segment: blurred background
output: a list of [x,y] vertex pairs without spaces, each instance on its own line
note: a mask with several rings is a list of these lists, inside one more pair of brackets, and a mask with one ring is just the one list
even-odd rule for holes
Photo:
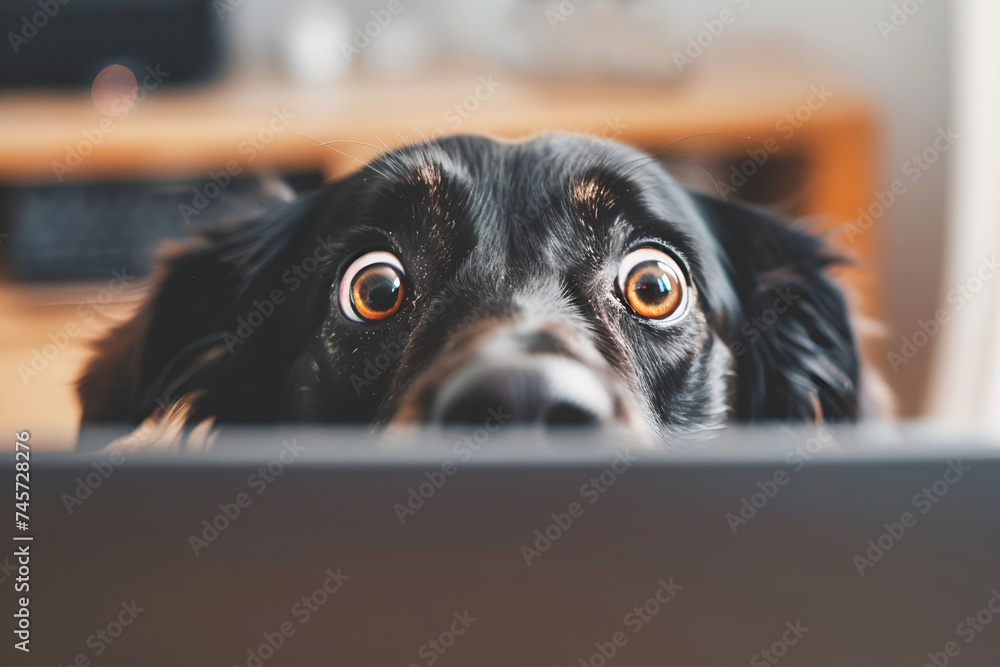
[[1000,27],[1000,9],[994,0],[846,0],[835,4],[818,0],[561,0],[5,0],[0,6],[0,334],[0,422],[32,427],[36,442],[70,438],[79,416],[71,385],[88,353],[86,342],[126,316],[144,294],[154,244],[246,216],[357,168],[384,150],[425,138],[468,132],[518,138],[546,131],[582,132],[630,143],[656,154],[677,177],[697,188],[806,218],[856,263],[837,277],[852,293],[868,358],[894,391],[900,417],[997,425],[1000,415],[1000,286],[995,254],[1000,247],[996,152],[1000,152],[1000,51],[993,36]]

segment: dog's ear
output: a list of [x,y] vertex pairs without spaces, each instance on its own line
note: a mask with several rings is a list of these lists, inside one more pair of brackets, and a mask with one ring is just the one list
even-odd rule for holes
[[724,267],[736,300],[713,314],[715,327],[734,353],[736,368],[735,418],[751,421],[774,420],[854,420],[859,414],[859,358],[843,294],[826,273],[832,265],[842,262],[820,238],[758,209],[695,195],[716,237]]
[[211,232],[202,239],[165,254],[149,297],[132,319],[117,327],[95,345],[95,353],[77,384],[84,425],[101,422],[137,425],[159,408],[166,409],[184,398],[189,404],[191,420],[202,414],[228,413],[243,421],[266,419],[281,401],[267,392],[278,392],[277,382],[267,382],[267,375],[276,361],[274,355],[258,354],[256,363],[246,363],[250,348],[261,348],[276,340],[275,317],[264,321],[246,341],[237,336],[238,318],[246,319],[256,299],[264,300],[290,265],[310,221],[315,197],[308,197],[230,230]]

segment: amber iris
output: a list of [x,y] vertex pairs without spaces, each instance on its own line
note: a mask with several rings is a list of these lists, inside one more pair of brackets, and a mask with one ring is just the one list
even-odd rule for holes
[[404,292],[401,274],[396,268],[388,264],[373,264],[359,271],[352,283],[351,290],[352,302],[357,315],[366,320],[380,320],[391,316],[399,310],[403,302]]
[[682,303],[681,283],[677,275],[666,263],[653,260],[638,264],[629,273],[624,286],[624,296],[628,304],[638,314],[649,319],[663,319],[674,313]]

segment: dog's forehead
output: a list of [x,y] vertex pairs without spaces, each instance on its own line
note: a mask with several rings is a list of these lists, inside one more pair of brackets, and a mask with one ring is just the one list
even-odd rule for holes
[[[483,137],[461,136],[410,146],[384,156],[381,167],[388,170],[392,180],[410,186],[422,185],[433,198],[443,188],[452,190],[471,213],[506,212],[522,219],[543,215],[546,207],[568,206],[584,211],[608,211],[627,198],[660,207],[667,218],[679,221],[686,213],[671,188],[677,185],[650,155],[615,142],[576,135],[553,134],[521,142],[502,142]],[[556,215],[567,211],[553,210]]]
[[610,180],[617,176],[622,178],[640,172],[643,166],[655,161],[650,156],[621,144],[574,135],[547,135],[523,142],[502,142],[482,137],[460,136],[407,147],[385,156],[385,165],[396,179],[410,184],[423,183],[429,188],[440,187],[443,181],[473,185],[479,192],[502,196],[513,196],[541,192],[569,193],[583,202],[607,198],[610,193]]
[[573,135],[548,135],[524,142],[502,142],[480,137],[455,137],[413,146],[386,155],[376,164],[396,190],[404,192],[411,209],[429,214],[389,221],[421,242],[415,244],[419,253],[432,262],[437,254],[455,252],[453,241],[467,233],[471,238],[464,263],[485,276],[509,275],[512,270],[526,276],[559,273],[581,266],[581,270],[601,268],[609,258],[624,251],[641,236],[656,236],[684,251],[691,239],[704,235],[703,224],[676,182],[647,154],[613,142]]

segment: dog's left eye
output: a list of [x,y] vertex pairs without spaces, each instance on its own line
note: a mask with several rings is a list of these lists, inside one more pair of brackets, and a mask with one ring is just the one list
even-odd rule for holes
[[345,316],[355,322],[376,321],[388,318],[397,312],[403,303],[405,290],[403,279],[405,273],[401,263],[393,254],[381,251],[367,253],[350,264],[341,281],[339,291],[340,308]]
[[637,314],[647,319],[667,322],[682,318],[686,311],[688,288],[684,274],[677,262],[669,254],[654,248],[640,248],[625,256],[620,265],[617,280],[618,293],[628,306]]

